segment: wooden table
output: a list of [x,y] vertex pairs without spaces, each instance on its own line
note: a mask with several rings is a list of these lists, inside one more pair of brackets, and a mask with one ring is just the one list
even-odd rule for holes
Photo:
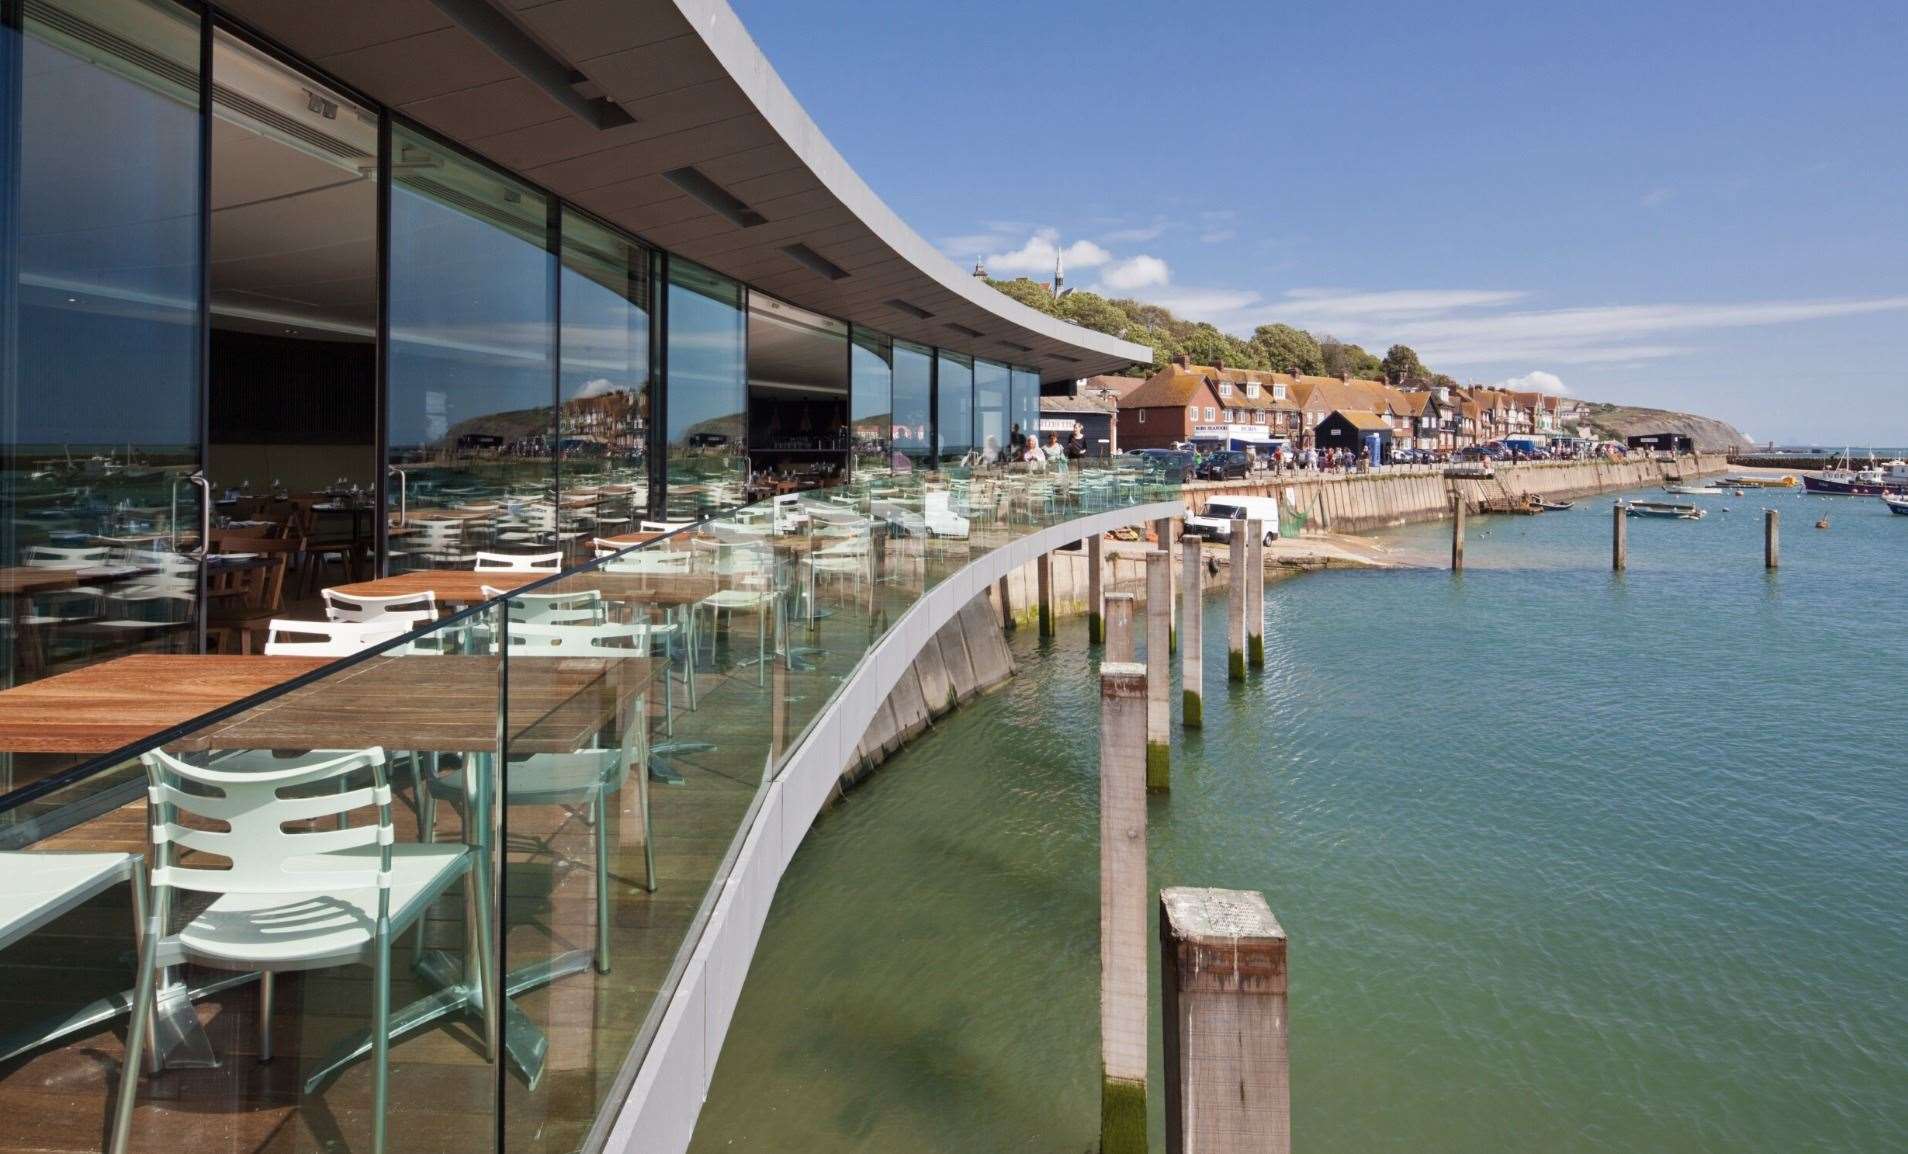
[[0,692],[0,750],[25,753],[104,754],[325,666],[324,658],[138,653],[84,667]]
[[[383,578],[335,587],[335,592],[348,597],[385,597],[432,592],[441,604],[472,605],[487,599],[482,591],[485,586],[509,592],[554,575],[548,572],[498,571],[477,571],[465,569],[429,569],[412,571]],[[571,575],[551,585],[547,592],[578,592],[588,589],[599,590],[606,599],[644,603],[667,607],[693,604],[715,593],[719,586],[714,576],[607,572],[599,571]]]

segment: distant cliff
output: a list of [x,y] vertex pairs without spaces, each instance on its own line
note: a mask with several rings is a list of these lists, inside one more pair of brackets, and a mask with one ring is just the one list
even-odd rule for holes
[[1724,452],[1740,450],[1750,445],[1748,439],[1730,424],[1716,419],[1673,411],[1621,405],[1588,403],[1589,422],[1601,435],[1613,440],[1623,440],[1629,436],[1661,432],[1681,433],[1693,437],[1698,451]]

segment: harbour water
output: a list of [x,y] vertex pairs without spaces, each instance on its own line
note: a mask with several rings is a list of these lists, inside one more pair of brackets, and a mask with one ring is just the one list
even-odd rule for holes
[[[1207,601],[1207,729],[1175,740],[1173,793],[1151,803],[1151,882],[1262,889],[1290,935],[1294,1147],[1319,1152],[1874,1151],[1908,1149],[1908,761],[1902,705],[1908,678],[1908,523],[1874,500],[1777,495],[1699,499],[1717,511],[1701,522],[1631,521],[1629,572],[1609,573],[1607,498],[1536,518],[1474,518],[1464,575],[1427,570],[1312,574],[1268,589],[1267,669],[1240,690],[1223,685],[1223,599]],[[1066,619],[1056,642],[1016,637],[1020,677],[932,730],[819,822],[783,882],[730,1032],[694,1146],[699,1151],[1090,1151],[1097,1141],[1096,679],[1081,620]],[[1449,527],[1429,524],[1386,536],[1399,557],[1441,558]],[[1784,510],[1783,570],[1761,568],[1761,506]]]

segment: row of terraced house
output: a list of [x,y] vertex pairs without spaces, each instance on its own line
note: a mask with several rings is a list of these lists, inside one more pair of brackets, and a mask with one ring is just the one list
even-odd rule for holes
[[1543,441],[1591,436],[1582,402],[1540,392],[1408,381],[1396,386],[1378,380],[1296,374],[1193,364],[1183,356],[1148,378],[1097,377],[1081,382],[1080,393],[1117,406],[1117,445],[1123,450],[1191,444],[1268,451],[1279,445],[1290,451],[1320,446],[1319,428],[1337,414],[1353,427],[1384,432],[1394,449],[1453,451],[1472,445],[1524,436]]

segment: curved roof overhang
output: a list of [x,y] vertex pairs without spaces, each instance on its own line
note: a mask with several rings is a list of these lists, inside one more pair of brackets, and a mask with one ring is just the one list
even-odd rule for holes
[[723,0],[257,0],[226,0],[219,8],[376,101],[648,241],[800,305],[902,338],[1037,369],[1043,381],[1078,378],[1152,360],[1151,349],[1069,324],[1014,301],[965,272],[904,223],[858,176],[805,112]]

